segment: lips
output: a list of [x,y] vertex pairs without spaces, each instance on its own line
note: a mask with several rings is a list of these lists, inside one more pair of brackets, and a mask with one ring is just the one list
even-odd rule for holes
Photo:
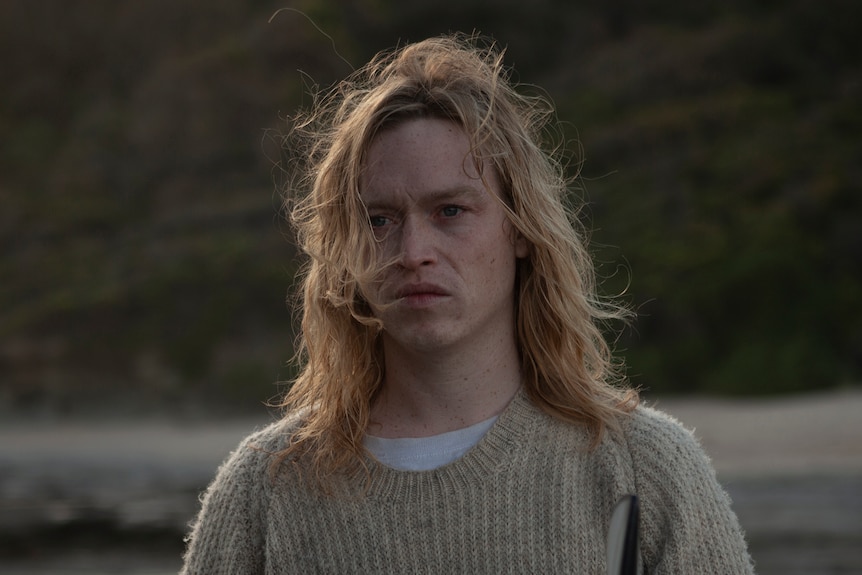
[[438,285],[426,283],[416,283],[403,286],[396,293],[395,301],[405,306],[410,309],[418,310],[427,308],[433,306],[450,295],[448,292]]
[[436,285],[427,283],[420,283],[418,284],[410,284],[401,288],[396,294],[397,299],[404,299],[424,297],[439,297],[448,295],[448,293],[442,288]]

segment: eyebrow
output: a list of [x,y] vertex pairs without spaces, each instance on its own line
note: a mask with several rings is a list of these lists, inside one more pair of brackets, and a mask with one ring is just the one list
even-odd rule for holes
[[[437,203],[444,201],[456,200],[460,198],[473,199],[477,199],[490,192],[483,187],[476,187],[464,185],[458,185],[452,187],[430,192],[423,195],[422,201],[425,203]],[[362,200],[367,210],[393,208],[392,203],[385,201],[368,201]]]

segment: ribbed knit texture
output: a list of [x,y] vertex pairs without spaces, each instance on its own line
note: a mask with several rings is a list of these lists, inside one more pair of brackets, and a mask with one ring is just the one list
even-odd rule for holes
[[481,441],[461,459],[438,469],[420,472],[399,471],[371,462],[371,485],[358,478],[340,481],[341,488],[335,496],[323,496],[298,478],[290,464],[273,480],[269,474],[270,454],[282,449],[291,426],[279,422],[247,438],[222,466],[207,492],[189,541],[183,575],[318,573],[538,573],[605,574],[605,538],[613,506],[626,493],[638,493],[641,504],[641,554],[647,574],[753,574],[741,529],[703,451],[689,432],[663,413],[641,406],[625,422],[625,438],[607,437],[597,449],[589,450],[590,437],[581,427],[556,421],[536,408],[520,393]]

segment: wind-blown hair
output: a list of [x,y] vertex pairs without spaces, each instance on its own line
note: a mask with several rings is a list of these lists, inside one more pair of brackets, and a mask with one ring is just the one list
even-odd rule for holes
[[380,321],[373,316],[362,289],[380,273],[373,234],[360,195],[359,184],[370,144],[382,129],[409,118],[424,117],[448,119],[465,129],[474,156],[487,160],[497,169],[505,197],[501,198],[513,227],[529,242],[529,256],[518,260],[516,295],[518,344],[524,388],[533,402],[557,419],[588,425],[597,441],[607,429],[618,429],[619,418],[637,403],[637,392],[624,386],[601,328],[605,321],[624,318],[627,311],[597,297],[593,266],[573,211],[565,207],[569,184],[554,150],[543,150],[544,137],[555,115],[546,100],[519,94],[509,80],[500,52],[492,46],[482,47],[476,38],[457,35],[426,40],[381,54],[316,101],[309,113],[295,120],[289,142],[305,146],[291,150],[294,157],[305,158],[303,176],[287,191],[286,202],[299,245],[309,258],[301,277],[302,324],[297,348],[300,372],[281,404],[290,413],[302,412],[302,422],[281,458],[296,455],[309,455],[313,473],[322,484],[332,473],[366,467],[362,439],[384,378]]

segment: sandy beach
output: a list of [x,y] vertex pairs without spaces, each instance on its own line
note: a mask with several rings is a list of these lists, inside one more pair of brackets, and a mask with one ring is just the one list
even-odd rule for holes
[[[0,572],[7,574],[118,573],[154,575],[177,572],[182,545],[181,536],[197,508],[197,496],[212,477],[218,465],[246,433],[267,423],[271,416],[262,413],[261,418],[217,422],[139,421],[21,421],[0,423]],[[747,400],[664,398],[650,402],[678,418],[698,436],[710,456],[746,531],[760,574],[862,574],[862,389],[783,398]]]

